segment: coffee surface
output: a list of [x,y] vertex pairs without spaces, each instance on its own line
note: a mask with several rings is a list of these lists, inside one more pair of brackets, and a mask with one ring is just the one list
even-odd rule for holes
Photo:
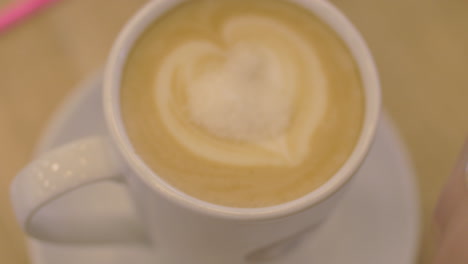
[[334,32],[309,11],[290,2],[279,0],[194,0],[182,3],[169,11],[154,22],[138,40],[130,54],[123,73],[121,93],[122,114],[128,135],[135,151],[156,174],[179,190],[197,198],[216,204],[237,207],[259,207],[275,205],[298,198],[314,190],[328,180],[344,163],[354,148],[361,130],[364,112],[363,90],[358,69],[348,49]]

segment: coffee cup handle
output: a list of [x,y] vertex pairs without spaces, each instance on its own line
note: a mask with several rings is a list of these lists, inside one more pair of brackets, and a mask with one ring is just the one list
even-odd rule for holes
[[144,241],[144,233],[135,216],[128,212],[128,216],[118,215],[92,221],[65,223],[52,219],[55,214],[60,212],[50,213],[51,203],[67,193],[87,185],[105,181],[119,181],[124,170],[124,165],[108,138],[102,137],[89,137],[65,145],[42,155],[24,168],[13,180],[10,193],[13,206],[17,219],[24,231],[31,236],[41,240],[64,243],[76,243],[139,241]]

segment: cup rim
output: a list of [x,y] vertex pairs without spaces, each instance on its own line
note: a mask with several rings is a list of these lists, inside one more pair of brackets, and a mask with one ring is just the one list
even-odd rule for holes
[[146,28],[162,14],[171,8],[187,0],[158,0],[149,2],[136,13],[124,27],[113,46],[105,68],[104,77],[103,101],[106,120],[111,136],[128,165],[142,181],[167,199],[185,208],[215,217],[242,220],[259,220],[279,218],[305,210],[329,198],[346,184],[352,177],[361,165],[367,154],[374,137],[380,112],[381,97],[380,84],[376,67],[371,54],[360,33],[341,11],[327,1],[321,0],[288,0],[309,10],[325,23],[330,26],[349,48],[358,66],[364,88],[365,100],[365,115],[361,134],[351,154],[341,168],[325,183],[316,189],[301,197],[291,201],[272,206],[257,208],[238,208],[219,205],[204,201],[186,194],[172,186],[154,172],[136,155],[126,134],[120,111],[120,89],[121,73],[125,65],[125,61],[135,42]]

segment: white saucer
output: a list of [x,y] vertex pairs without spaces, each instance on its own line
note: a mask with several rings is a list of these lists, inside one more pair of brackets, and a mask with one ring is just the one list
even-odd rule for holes
[[[300,264],[310,263],[319,264],[409,264],[414,263],[418,247],[420,222],[418,196],[415,178],[404,148],[394,128],[388,118],[383,117],[378,128],[376,140],[366,161],[342,202],[330,218],[313,238],[307,238],[296,254],[282,261],[289,264],[295,263]],[[90,135],[107,133],[101,105],[101,76],[99,75],[81,86],[63,105],[51,123],[38,147],[38,153],[45,151],[79,137]],[[143,245],[56,245],[29,239],[29,245],[32,264],[111,264],[129,263],[138,264],[153,264],[149,250]],[[131,210],[124,188],[110,184],[100,184],[78,190],[60,199],[54,206],[63,218],[79,218],[91,214],[91,218],[100,214],[115,213],[126,213]],[[88,214],[78,213],[78,205],[88,207]]]

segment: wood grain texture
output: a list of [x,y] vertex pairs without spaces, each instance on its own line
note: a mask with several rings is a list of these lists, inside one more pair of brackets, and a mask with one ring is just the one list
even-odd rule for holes
[[[468,33],[468,0],[381,0],[332,0],[357,26],[367,41],[374,55],[381,75],[385,108],[394,119],[407,146],[417,172],[420,183],[424,228],[419,264],[429,264],[433,250],[432,212],[441,187],[468,132]],[[0,263],[19,264],[28,263],[23,235],[14,219],[8,196],[9,184],[18,170],[30,160],[34,146],[53,111],[74,86],[78,82],[89,74],[102,67],[112,42],[123,24],[145,1],[111,0],[82,0],[78,1],[62,1],[0,36]],[[12,0],[0,0],[1,7]]]

